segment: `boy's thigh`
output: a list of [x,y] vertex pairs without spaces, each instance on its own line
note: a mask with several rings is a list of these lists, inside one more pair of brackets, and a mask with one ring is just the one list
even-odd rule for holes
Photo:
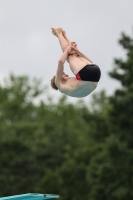
[[86,66],[86,62],[82,61],[84,60],[79,59],[79,57],[74,55],[70,55],[69,57],[68,55],[68,62],[72,72],[76,75],[82,68]]
[[93,63],[84,58],[80,56],[78,56],[79,59],[87,64],[91,64]]

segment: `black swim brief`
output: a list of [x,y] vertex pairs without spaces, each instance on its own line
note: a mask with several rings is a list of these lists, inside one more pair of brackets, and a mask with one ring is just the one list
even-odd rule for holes
[[87,65],[80,70],[76,76],[77,80],[89,81],[93,82],[97,82],[99,81],[101,76],[101,72],[100,68],[96,65],[94,64],[90,64],[92,65]]

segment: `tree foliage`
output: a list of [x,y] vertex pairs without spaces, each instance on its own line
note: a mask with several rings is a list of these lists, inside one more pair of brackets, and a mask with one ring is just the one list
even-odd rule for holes
[[133,121],[132,116],[133,112],[133,108],[132,104],[133,100],[133,54],[133,39],[132,39],[123,33],[120,38],[119,43],[126,51],[126,55],[125,59],[118,58],[114,60],[114,69],[108,74],[113,78],[121,83],[121,88],[117,89],[113,95],[108,98],[110,109],[108,113],[108,121],[109,135],[105,139],[103,143],[99,152],[96,152],[95,156],[92,159],[92,161],[88,167],[87,173],[89,186],[90,186],[91,190],[88,196],[91,200],[97,199],[118,200],[133,199],[133,190],[132,192],[133,182],[132,177],[133,171],[132,167],[133,161],[133,125]]

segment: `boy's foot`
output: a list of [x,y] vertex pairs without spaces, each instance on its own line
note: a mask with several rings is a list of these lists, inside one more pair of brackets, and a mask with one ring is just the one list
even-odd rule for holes
[[59,33],[62,33],[62,28],[50,28],[52,29],[52,33],[56,36],[58,36]]

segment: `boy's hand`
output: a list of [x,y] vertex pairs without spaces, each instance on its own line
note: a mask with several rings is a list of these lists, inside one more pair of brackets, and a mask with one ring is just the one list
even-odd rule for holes
[[[68,47],[68,53],[71,54],[75,53],[75,52],[74,48],[75,50],[77,46],[76,42],[72,42]],[[73,50],[74,50],[74,51],[73,52]]]
[[71,45],[75,47],[77,46],[76,42],[71,42]]
[[68,47],[68,53],[70,53],[72,49],[72,45],[73,46],[71,43]]

